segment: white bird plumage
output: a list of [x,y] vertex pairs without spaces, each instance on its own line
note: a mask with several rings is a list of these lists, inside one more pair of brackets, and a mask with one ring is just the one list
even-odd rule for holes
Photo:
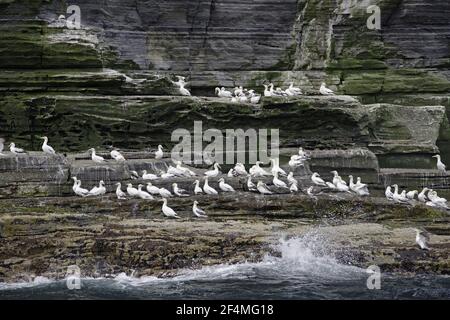
[[230,185],[226,183],[224,178],[220,178],[219,181],[219,188],[224,192],[235,192],[234,188]]
[[168,199],[164,198],[161,200],[163,201],[162,210],[163,214],[168,217],[171,218],[180,218],[174,210],[167,205],[167,200]]
[[195,216],[199,217],[200,218],[207,218],[207,216],[204,210],[200,209],[198,206],[198,201],[194,201],[192,210]]
[[113,159],[118,162],[125,162],[126,160],[124,156],[118,151],[116,150],[112,150],[110,153],[112,159]]
[[91,157],[92,161],[96,162],[97,163],[101,163],[105,162],[105,159],[102,157],[97,155],[96,152],[95,148],[90,148],[89,150],[91,153]]
[[44,136],[40,138],[44,140],[42,147],[43,152],[50,155],[56,155],[56,153],[54,149],[49,145],[48,144],[48,137]]
[[205,179],[203,189],[204,193],[210,195],[216,195],[218,194],[217,190],[216,190],[210,186],[209,185],[208,180],[208,176],[206,176]]

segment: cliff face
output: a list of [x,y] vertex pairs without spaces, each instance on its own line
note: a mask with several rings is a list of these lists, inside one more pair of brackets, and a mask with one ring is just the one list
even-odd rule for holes
[[[56,137],[56,144],[61,150],[76,151],[101,140],[88,138],[102,135],[92,114],[101,121],[106,115],[125,121],[116,111],[117,100],[123,109],[137,101],[130,96],[178,95],[168,79],[175,74],[188,75],[193,94],[211,95],[215,86],[243,85],[261,92],[263,84],[272,81],[277,86],[285,86],[293,80],[309,95],[316,95],[319,84],[323,81],[340,93],[357,97],[363,103],[389,103],[373,112],[371,106],[364,107],[365,117],[350,108],[344,118],[328,127],[319,125],[333,122],[333,110],[343,106],[339,100],[324,103],[331,111],[324,111],[318,123],[318,113],[303,113],[295,130],[286,133],[285,147],[310,141],[324,147],[368,146],[378,153],[415,152],[436,152],[435,140],[442,145],[450,140],[446,117],[428,108],[425,117],[430,119],[431,129],[413,130],[423,118],[423,110],[410,117],[394,106],[445,106],[449,115],[450,73],[450,5],[449,1],[387,0],[334,0],[232,1],[228,0],[186,1],[127,0],[123,1],[33,1],[9,0],[0,2],[0,93],[0,135],[34,148],[34,135],[44,132]],[[70,30],[59,25],[57,19],[73,3],[81,8],[81,30]],[[74,117],[81,107],[89,109],[89,118],[82,121],[86,125],[74,134],[86,137],[84,141],[70,145],[63,137],[74,135],[71,128],[83,119]],[[381,8],[381,30],[370,30],[366,27],[367,7],[374,4]],[[192,101],[180,98],[179,105],[186,108],[187,121],[201,120],[197,113],[192,112]],[[410,148],[406,145],[418,135],[425,137],[431,136],[431,144]],[[148,109],[166,104],[165,99],[154,98],[137,102]],[[241,117],[235,105],[227,113],[228,120]],[[246,124],[257,128],[267,124],[253,117]],[[145,119],[159,123],[166,121],[155,113]],[[117,137],[127,128],[114,133],[120,123],[108,128]],[[259,110],[243,106],[244,113],[258,114]],[[198,104],[214,107],[216,101],[204,100]],[[265,101],[275,107],[284,107],[284,102]],[[270,106],[263,109],[263,117],[268,117],[272,112]],[[166,127],[167,132],[173,130],[178,123],[169,122]],[[158,135],[158,140],[167,143],[169,136]],[[109,143],[121,146],[121,139],[113,139]],[[342,144],[335,137],[342,133],[345,140]],[[138,147],[152,141],[136,140]],[[411,123],[407,129],[398,123]],[[315,123],[317,128],[309,128],[308,124]],[[298,105],[311,102],[307,98]],[[71,96],[78,96],[71,104]],[[111,106],[106,112],[101,108]]]

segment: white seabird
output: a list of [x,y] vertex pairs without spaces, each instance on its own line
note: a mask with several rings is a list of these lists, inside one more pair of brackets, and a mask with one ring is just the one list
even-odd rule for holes
[[264,90],[264,95],[265,97],[269,97],[273,95],[271,91],[271,90],[268,89],[268,85],[263,85],[265,89]]
[[157,180],[158,178],[158,176],[154,174],[148,173],[147,174],[147,170],[143,170],[142,173],[142,179],[145,180]]
[[105,162],[105,159],[103,157],[96,155],[96,152],[94,148],[92,148],[88,150],[91,152],[91,157],[92,161],[96,162],[97,163],[101,163]]
[[116,150],[112,150],[110,153],[112,159],[113,159],[118,162],[125,162],[126,160],[124,156],[118,151]]
[[200,218],[207,218],[207,216],[204,210],[200,209],[198,206],[198,201],[194,201],[192,210],[195,216],[199,217]]
[[315,184],[319,186],[326,186],[326,185],[323,179],[321,179],[319,174],[316,172],[315,171],[311,177],[311,181]]
[[215,189],[210,186],[209,187],[208,180],[208,176],[206,176],[205,179],[203,189],[204,193],[210,195],[217,195],[218,193]]
[[[429,199],[435,207],[439,207],[448,210],[449,208],[447,204],[447,200],[444,198],[438,196],[436,191],[430,190],[428,193],[428,197]],[[429,205],[428,202],[427,204]]]
[[341,192],[350,192],[350,189],[342,179],[341,178],[338,182],[337,180],[337,184],[335,184],[337,190]]
[[203,194],[203,191],[201,187],[200,186],[200,182],[199,180],[195,180],[193,184],[195,184],[194,190],[194,194],[196,195],[201,194]]
[[306,192],[309,197],[317,201],[317,198],[313,192],[314,187],[312,186],[310,186],[307,190]]
[[226,90],[224,87],[220,88],[216,87],[215,89],[215,93],[216,93],[218,97],[226,98],[230,98],[232,97],[232,93],[231,92]]
[[326,182],[326,185],[329,189],[334,190],[336,189],[336,187],[333,183],[329,182]]
[[164,179],[169,179],[174,177],[176,176],[168,172],[161,171],[160,174],[161,178]]
[[304,159],[303,159],[296,155],[292,155],[289,162],[288,163],[290,167],[294,169],[301,166],[304,166]]
[[90,190],[88,195],[91,196],[100,196],[105,194],[106,192],[106,188],[104,186],[105,184],[103,180],[100,180],[98,188],[97,186],[94,187]]
[[293,193],[298,192],[298,188],[297,183],[294,182],[293,184],[292,182],[289,188],[290,192]]
[[290,82],[290,85],[288,89],[286,90],[289,90],[291,94],[295,96],[298,95],[302,95],[302,90],[298,87],[294,87],[294,83],[292,82]]
[[138,187],[138,197],[144,200],[154,200],[153,196],[148,193],[148,192],[142,190],[143,185],[141,184],[139,184]]
[[265,195],[269,195],[273,194],[273,192],[269,190],[269,189],[266,184],[265,185],[262,181],[258,181],[257,184],[257,189],[261,194]]
[[45,136],[40,138],[44,140],[42,147],[43,152],[50,155],[56,155],[56,153],[54,149],[49,145],[48,144],[48,137]]
[[260,167],[261,162],[260,161],[256,161],[255,165],[254,165],[250,168],[249,172],[252,177],[258,177],[267,176],[271,175],[271,174],[267,172],[267,171]]
[[191,94],[189,90],[185,88],[185,83],[180,83],[179,87],[179,91],[181,95],[186,96],[191,96]]
[[138,194],[138,189],[134,188],[130,182],[128,185],[127,183],[127,191],[128,195],[130,195],[132,197],[136,197],[140,196]]
[[239,96],[239,95],[244,93],[244,90],[242,86],[238,86],[240,87],[235,87],[233,92],[235,96]]
[[413,190],[406,193],[406,198],[410,199],[408,200],[413,200],[415,199],[415,195],[419,193],[418,192],[417,190]]
[[279,163],[279,159],[271,158],[270,161],[272,164],[271,172],[273,176],[275,172],[283,176],[287,176],[286,172],[282,169],[280,168]]
[[119,182],[117,183],[116,184],[117,188],[116,191],[116,195],[118,200],[126,200],[126,193],[124,193],[121,189],[121,183]]
[[182,166],[182,162],[181,161],[177,161],[176,164],[176,169],[177,169],[181,172],[182,172],[184,176],[188,177],[192,176],[196,176],[196,173],[191,170],[187,168]]
[[220,173],[219,169],[220,167],[218,163],[214,163],[214,170],[210,170],[205,172],[204,175],[208,177],[217,177]]
[[390,201],[394,201],[394,193],[393,195],[391,186],[387,186],[385,192],[385,194],[386,198]]
[[189,195],[185,189],[179,188],[177,183],[173,183],[172,185],[173,189],[173,192],[176,196],[181,197],[188,197]]
[[429,246],[428,248],[428,243],[430,239],[429,233],[425,231],[420,230],[416,228],[414,229],[416,232],[416,236],[415,240],[416,242],[422,250],[430,250]]
[[294,176],[293,172],[290,172],[287,177],[288,182],[291,184],[296,183],[294,184],[298,184],[298,182],[294,177]]
[[408,199],[406,199],[406,192],[404,196],[398,193],[399,186],[396,184],[392,186],[395,188],[394,189],[393,198],[394,202],[399,203],[408,203]]
[[430,190],[429,189],[425,187],[418,195],[418,200],[423,203],[426,203],[428,201],[428,197],[426,196],[426,192]]
[[434,155],[436,156],[432,156],[437,159],[437,164],[436,164],[438,172],[439,171],[445,173],[446,171],[446,166],[441,160],[441,156],[439,155]]
[[158,145],[158,149],[155,153],[155,159],[158,160],[162,159],[163,157],[163,147],[160,145]]
[[225,182],[224,178],[220,178],[219,181],[219,188],[224,192],[235,192],[234,188],[230,185]]
[[353,181],[353,177],[351,174],[349,177],[349,186],[350,190],[351,190],[360,196],[369,196],[370,194],[367,185],[361,183],[361,179],[362,178],[358,177],[356,185]]
[[133,180],[139,179],[140,177],[137,171],[133,170],[131,170],[130,173],[130,178]]
[[236,163],[236,164],[233,169],[236,174],[240,176],[247,176],[248,174],[246,170],[244,165],[241,163]]
[[251,181],[251,177],[249,174],[247,181],[247,187],[249,191],[257,191],[257,188],[255,184]]
[[160,195],[159,188],[155,186],[150,182],[148,182],[146,188],[149,193],[153,195]]
[[278,173],[279,172],[275,171],[273,179],[273,183],[276,187],[281,188],[288,188],[286,183],[278,178]]
[[334,95],[334,92],[330,89],[327,88],[325,83],[323,82],[321,85],[320,90],[319,90],[322,95]]
[[85,197],[89,195],[89,190],[82,188],[81,187],[81,180],[79,180],[75,177],[72,177],[72,178],[74,181],[73,190],[76,195],[83,197]]
[[159,188],[159,193],[162,198],[169,198],[173,196],[171,192],[168,190],[164,188]]
[[11,142],[9,146],[10,150],[10,152],[16,155],[21,154],[25,154],[27,153],[23,150],[25,149],[17,148],[14,142]]
[[160,201],[163,201],[162,210],[163,214],[168,217],[171,218],[180,218],[173,209],[167,206],[167,200],[168,199],[164,198]]
[[233,178],[234,176],[234,169],[232,168],[228,171],[227,176],[229,178]]
[[346,185],[348,184],[341,178],[336,170],[335,171],[331,171],[332,174],[333,172],[334,178],[333,176],[333,181],[332,181],[335,186],[339,183]]

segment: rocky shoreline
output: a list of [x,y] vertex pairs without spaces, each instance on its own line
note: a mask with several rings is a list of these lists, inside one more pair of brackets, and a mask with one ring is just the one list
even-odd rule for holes
[[[128,200],[118,202],[112,195],[99,198],[54,198],[6,199],[0,200],[0,282],[11,282],[23,280],[35,276],[45,276],[51,278],[63,278],[69,265],[79,265],[84,276],[100,277],[124,272],[128,274],[143,275],[172,276],[182,269],[227,263],[241,263],[247,261],[259,261],[268,253],[277,254],[273,247],[281,238],[300,237],[313,231],[326,240],[326,250],[334,255],[340,262],[365,268],[376,263],[385,272],[420,272],[440,274],[450,274],[450,216],[445,212],[419,205],[411,207],[392,204],[381,198],[356,199],[349,197],[338,199],[331,195],[320,196],[317,202],[303,195],[277,195],[266,197],[249,192],[215,197],[203,196],[170,199],[170,204],[180,215],[181,219],[168,219],[161,214],[161,203],[157,201]],[[432,233],[430,244],[432,251],[421,251],[415,243],[415,234],[412,227],[424,227]],[[193,200],[198,200],[209,215],[209,219],[199,219],[192,216],[191,207]]]

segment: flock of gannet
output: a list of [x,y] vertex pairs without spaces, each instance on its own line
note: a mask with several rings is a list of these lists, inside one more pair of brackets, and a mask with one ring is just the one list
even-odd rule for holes
[[[404,190],[399,194],[399,186],[396,184],[391,186],[387,186],[385,193],[386,198],[390,201],[401,204],[414,204],[418,201],[428,206],[443,209],[450,210],[446,199],[438,196],[436,191],[425,187],[420,193],[416,190],[408,191]],[[393,186],[394,190],[391,190]],[[417,194],[417,200],[415,199]]]

